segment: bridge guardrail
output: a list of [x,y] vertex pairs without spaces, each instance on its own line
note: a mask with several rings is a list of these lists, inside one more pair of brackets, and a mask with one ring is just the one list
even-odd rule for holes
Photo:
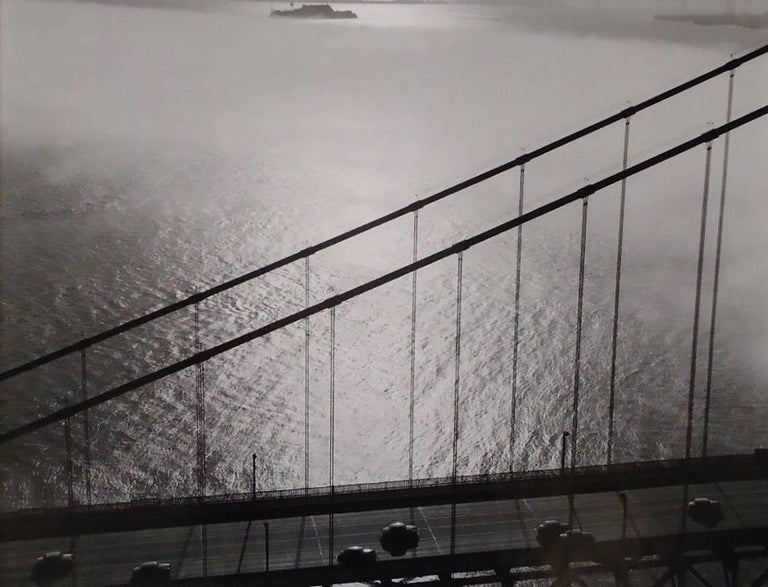
[[760,460],[757,451],[751,455],[730,455],[713,457],[685,459],[672,459],[657,461],[641,461],[608,465],[596,465],[568,468],[564,471],[557,469],[548,469],[515,473],[495,473],[441,477],[353,484],[272,490],[191,497],[145,498],[121,502],[101,503],[89,505],[76,504],[71,508],[32,508],[1,513],[4,520],[9,521],[16,515],[25,516],[35,513],[66,510],[73,513],[98,512],[114,512],[139,508],[190,507],[208,504],[241,503],[255,501],[298,498],[343,496],[363,493],[404,491],[420,489],[486,485],[553,479],[578,480],[598,476],[609,476],[627,478],[639,473],[658,476],[684,469],[700,469],[705,468],[711,472],[729,469],[764,468],[768,479],[768,467]]

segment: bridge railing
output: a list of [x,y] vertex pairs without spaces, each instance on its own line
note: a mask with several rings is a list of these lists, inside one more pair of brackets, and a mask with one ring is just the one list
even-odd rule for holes
[[768,44],[760,47],[676,86],[611,115],[516,158],[431,195],[320,242],[239,276],[101,332],[28,361],[0,373],[0,382],[7,380],[78,352],[82,352],[95,345],[198,303],[291,264],[306,259],[315,254],[456,194],[512,169],[516,168],[605,128],[617,122],[624,120],[721,75],[732,71],[740,66],[768,53]]
[[524,471],[513,473],[507,472],[424,478],[404,480],[296,488],[187,497],[151,498],[88,505],[78,504],[65,508],[30,508],[2,513],[2,520],[6,523],[12,523],[14,517],[22,518],[29,515],[63,509],[72,513],[94,512],[113,512],[128,511],[143,508],[176,508],[195,507],[208,504],[244,503],[254,501],[281,500],[300,498],[328,498],[370,493],[377,493],[453,487],[473,487],[563,479],[567,481],[611,476],[625,480],[631,479],[641,472],[644,477],[657,479],[684,469],[690,471],[704,469],[713,477],[728,471],[742,472],[747,469],[760,469],[768,476],[768,468],[764,459],[756,454],[750,455],[730,455],[702,458],[641,461],[608,465],[592,465],[573,468]]

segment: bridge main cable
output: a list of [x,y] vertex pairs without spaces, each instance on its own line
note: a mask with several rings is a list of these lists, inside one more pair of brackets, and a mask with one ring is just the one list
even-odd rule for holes
[[733,59],[720,66],[634,105],[514,159],[436,193],[342,233],[237,277],[231,279],[178,301],[49,353],[0,373],[1,382],[96,344],[204,300],[314,254],[434,203],[530,161],[642,111],[768,53],[768,44],[739,57]]
[[318,313],[331,308],[427,266],[486,241],[583,198],[696,147],[713,141],[721,135],[768,115],[768,104],[730,122],[724,124],[627,168],[588,185],[528,212],[425,257],[288,316],[158,370],[75,404],[71,405],[4,433],[0,434],[0,444],[4,443],[116,398],[129,392],[207,360]]

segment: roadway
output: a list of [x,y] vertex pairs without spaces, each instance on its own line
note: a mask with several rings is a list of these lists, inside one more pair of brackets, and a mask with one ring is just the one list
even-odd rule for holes
[[434,478],[355,485],[320,487],[222,495],[177,497],[170,499],[151,498],[119,503],[103,503],[90,506],[78,504],[73,508],[59,507],[0,512],[0,542],[111,532],[124,532],[157,528],[219,524],[242,521],[392,509],[408,507],[556,496],[571,493],[582,494],[666,486],[737,481],[768,478],[768,461],[764,452],[756,451],[752,454],[715,456],[706,458],[682,459],[579,467],[564,471],[554,470],[528,471],[487,475],[462,476],[457,478]]
[[[56,550],[74,552],[77,563],[77,585],[100,585],[126,583],[132,567],[148,559],[171,563],[173,578],[198,577],[203,573],[201,526],[191,526],[125,532],[84,535],[75,539],[55,538],[0,543],[0,585],[25,585],[35,558],[45,551]],[[546,518],[567,521],[569,508],[567,495],[460,504],[456,505],[456,553],[465,553],[535,547],[535,527]],[[452,508],[449,504],[410,508],[334,514],[334,554],[347,546],[358,545],[375,548],[381,561],[391,559],[377,544],[381,528],[393,521],[412,521],[418,526],[421,540],[416,556],[426,557],[450,554]],[[265,569],[265,529],[262,521],[210,524],[207,528],[207,575],[228,575],[259,572]],[[328,564],[328,538],[329,516],[298,517],[269,520],[271,570],[314,567]],[[718,529],[768,528],[768,479],[689,486],[689,498],[704,496],[719,500],[723,507],[725,518]],[[671,486],[626,491],[628,507],[627,537],[632,538],[674,534],[680,529],[683,487]],[[622,507],[617,491],[575,495],[575,526],[594,534],[599,542],[620,539],[622,529]],[[701,532],[702,528],[689,519],[688,532]]]

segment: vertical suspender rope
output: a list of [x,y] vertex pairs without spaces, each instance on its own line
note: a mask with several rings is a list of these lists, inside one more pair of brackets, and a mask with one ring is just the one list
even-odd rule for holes
[[[333,501],[334,493],[334,474],[335,432],[335,354],[336,306],[330,308],[330,342],[329,397],[329,481],[331,501]],[[333,504],[331,504],[329,515],[329,566],[333,567],[334,543],[334,521]]]
[[[607,465],[612,464],[613,458],[614,432],[616,367],[620,301],[624,230],[626,193],[626,178],[622,178],[621,185],[617,252],[616,263],[614,305],[611,349],[611,365],[609,391],[608,437],[607,444]],[[624,143],[623,150],[622,171],[626,171],[628,162],[628,152],[631,117],[626,117],[625,122]]]
[[455,368],[454,391],[453,436],[452,465],[452,478],[455,483],[457,477],[458,461],[458,456],[457,452],[459,433],[459,418],[458,414],[459,402],[460,380],[461,335],[461,319],[463,268],[463,251],[459,251],[457,258],[457,283],[456,306],[455,347]]
[[[458,471],[458,460],[459,416],[458,412],[459,406],[460,376],[461,348],[461,318],[463,273],[463,250],[457,254],[457,282],[456,305],[455,350],[454,408],[453,413],[452,466],[452,485],[455,493]],[[456,500],[454,495],[451,512],[451,529],[450,552],[452,562],[456,549]]]
[[[199,465],[200,441],[200,407],[199,403],[200,395],[200,365],[196,363],[195,368],[195,460],[196,490],[199,496],[201,493],[201,474]],[[199,321],[199,304],[194,304],[194,353],[200,352]]]
[[[68,417],[64,422],[65,430],[65,441],[67,457],[67,469],[66,473],[67,479],[68,503],[68,507],[73,508],[75,504],[74,487],[74,468],[72,450],[71,425],[71,421]],[[70,535],[69,548],[70,553],[76,556],[76,547],[77,535]],[[71,576],[70,585],[73,587],[77,587],[77,575],[76,568],[73,568]],[[87,409],[84,414],[86,417],[88,413]]]
[[706,145],[705,175],[702,202],[700,232],[698,254],[693,326],[692,335],[690,375],[689,383],[685,451],[685,459],[691,458],[693,422],[694,400],[696,377],[697,357],[698,339],[700,315],[702,281],[704,260],[704,249],[706,234],[707,211],[710,177],[712,144],[710,140]]
[[[200,497],[205,496],[206,486],[206,441],[205,418],[205,370],[203,361],[196,364],[196,446],[197,492]],[[199,331],[199,304],[195,304],[194,311],[195,342],[196,350],[199,353],[202,349]]]
[[71,508],[74,506],[73,467],[72,444],[71,431],[71,422],[69,417],[64,420],[64,430],[66,459],[66,478],[68,503],[68,507]]
[[[512,473],[514,469],[514,455],[516,440],[516,422],[517,400],[519,330],[520,300],[522,245],[522,224],[517,226],[516,245],[516,261],[513,339],[512,375],[511,390],[510,415],[509,460],[509,472]],[[519,200],[518,205],[518,216],[523,215],[524,198],[525,164],[520,166]]]
[[[91,475],[90,431],[89,418],[89,410],[83,411],[83,432],[84,444],[85,478],[86,500],[87,505],[91,505],[92,498]],[[86,357],[87,348],[81,349],[81,394],[82,400],[88,400],[87,375],[87,355]]]
[[201,384],[200,387],[200,437],[199,460],[200,462],[199,467],[201,474],[201,495],[204,496],[207,489],[207,482],[206,478],[207,474],[207,454],[207,439],[205,402],[206,380],[205,363],[200,363],[199,367]]
[[[304,473],[305,489],[308,489],[310,485],[310,338],[310,317],[308,316],[304,319],[305,335],[304,356],[305,354],[304,375],[305,380],[304,393]],[[310,274],[309,255],[305,259],[305,309],[309,307],[310,303]]]
[[330,382],[329,387],[329,484],[332,488],[334,484],[335,424],[335,339],[336,317],[336,308],[335,306],[330,309],[330,371],[329,378]]
[[[692,333],[690,374],[688,396],[685,454],[686,463],[690,462],[692,446],[693,419],[697,361],[698,338],[704,256],[704,249],[706,234],[706,226],[711,160],[712,145],[711,141],[706,143],[705,175],[702,202],[700,232],[698,253],[696,287],[694,309],[694,316]],[[687,481],[683,487],[681,514],[681,535],[686,532],[687,524],[687,504],[689,496],[689,486]]]
[[[205,497],[206,487],[206,439],[205,416],[205,370],[204,361],[196,364],[196,449],[197,471],[197,491],[200,498]],[[207,549],[207,526],[202,523],[201,528],[202,564],[202,574],[206,578],[208,570]],[[194,311],[195,342],[196,352],[200,352],[202,348],[199,330],[199,304],[195,304]]]
[[[716,241],[716,255],[714,271],[713,289],[708,349],[707,379],[706,384],[704,418],[702,445],[702,456],[707,457],[712,378],[718,295],[722,247],[722,239],[727,180],[728,163],[730,139],[730,133],[726,131],[724,142],[723,166]],[[726,123],[731,122],[735,70],[731,70],[729,76],[728,98],[727,103]]]
[[[410,379],[409,402],[409,427],[408,478],[411,483],[413,479],[414,469],[414,438],[415,434],[414,419],[415,395],[416,369],[416,327],[417,305],[417,271],[413,271],[412,276],[411,322],[410,329]],[[412,257],[414,264],[418,259],[418,209],[413,212],[413,240]]]
[[[408,483],[412,486],[414,475],[414,453],[415,431],[415,398],[416,376],[416,343],[417,293],[417,271],[413,271],[412,276],[411,307],[410,344],[410,378],[409,401],[409,435],[408,458]],[[414,263],[418,260],[418,229],[419,209],[413,211],[413,228],[412,259]],[[409,509],[409,524],[415,524],[415,511],[413,505]]]
[[574,369],[572,426],[571,435],[571,470],[573,471],[577,465],[578,421],[580,382],[581,352],[583,313],[585,267],[588,211],[588,196],[584,196],[583,200],[581,230],[577,312],[577,316],[575,350]]

